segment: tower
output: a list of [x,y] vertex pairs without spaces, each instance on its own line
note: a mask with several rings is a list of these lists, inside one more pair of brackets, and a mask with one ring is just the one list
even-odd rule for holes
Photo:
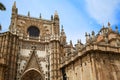
[[58,11],[55,11],[54,16],[54,33],[55,35],[59,35],[60,34],[59,27],[59,16],[57,12]]
[[[17,54],[18,54],[17,67],[17,71],[16,76],[17,74],[16,80],[27,80],[31,78],[35,78],[33,77],[36,76],[42,76],[35,79],[48,80],[58,80],[59,76],[60,78],[59,72],[60,74],[59,67],[59,63],[60,45],[60,38],[59,21],[59,16],[57,12],[58,11],[55,11],[54,16],[51,16],[51,20],[47,20],[42,18],[41,14],[40,13],[40,18],[35,18],[30,16],[30,12],[29,11],[27,16],[25,16],[18,14],[18,10],[16,7],[16,2],[14,2],[12,9],[12,14],[10,28],[9,26],[10,31],[13,35],[17,35],[19,40],[19,50]],[[32,77],[31,76],[32,73],[36,73]],[[32,47],[35,47],[35,50],[32,49]]]
[[60,35],[59,31],[60,33],[59,28],[59,17],[56,11],[54,14],[54,21],[53,19],[54,27],[54,31],[52,32],[54,32],[52,36],[53,36],[51,39],[50,43],[51,51],[51,55],[50,59],[51,63],[50,66],[51,64],[51,76],[50,80],[58,80],[59,76],[60,77],[59,65],[59,61],[60,47]]
[[12,33],[16,34],[17,30],[16,30],[15,26],[17,26],[16,22],[17,24],[17,18],[18,10],[16,6],[16,2],[15,1],[12,7],[12,11],[11,22],[10,26],[13,26],[9,28]]

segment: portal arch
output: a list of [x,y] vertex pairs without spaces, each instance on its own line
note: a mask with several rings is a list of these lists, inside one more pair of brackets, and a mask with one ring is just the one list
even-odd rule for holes
[[33,69],[29,69],[24,72],[21,78],[21,80],[44,80],[44,78],[42,74],[41,74],[39,70],[35,69],[31,68]]

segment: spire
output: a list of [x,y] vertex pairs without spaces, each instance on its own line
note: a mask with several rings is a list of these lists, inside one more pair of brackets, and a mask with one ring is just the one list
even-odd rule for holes
[[105,28],[104,24],[103,27],[104,28]]
[[77,42],[78,44],[81,43],[81,40],[78,39]]
[[70,46],[73,47],[72,40],[70,40]]
[[61,35],[62,35],[66,36],[63,28],[63,25],[61,25]]
[[14,1],[14,3],[12,7],[12,14],[15,15],[18,13],[18,9],[16,7],[16,1]]
[[2,29],[2,27],[0,23],[0,32]]
[[62,33],[64,31],[63,26],[62,24],[61,29]]
[[13,8],[16,8],[16,1],[14,1]]
[[58,13],[56,9],[54,15],[58,15]]
[[54,16],[54,20],[59,20],[58,12],[56,11],[55,10]]
[[116,29],[116,33],[118,33],[118,26],[116,26],[115,29]]
[[83,42],[82,44],[81,40],[80,38],[77,42],[77,44],[83,45]]
[[53,15],[51,15],[51,20],[53,20]]
[[30,12],[28,10],[28,17],[30,17]]
[[108,27],[110,27],[110,22],[108,22]]
[[91,35],[89,34],[88,35],[90,40]]
[[42,18],[41,13],[40,14],[39,18],[41,19]]
[[66,43],[66,35],[63,28],[63,25],[61,25],[61,33],[60,40],[62,45],[65,45]]
[[85,37],[89,36],[88,35],[86,31],[85,33]]
[[108,22],[108,27],[109,31],[112,31],[110,22]]
[[93,37],[95,34],[95,32],[93,30],[92,33]]

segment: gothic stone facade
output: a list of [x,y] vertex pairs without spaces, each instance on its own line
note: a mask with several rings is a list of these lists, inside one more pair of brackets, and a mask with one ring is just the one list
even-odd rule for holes
[[18,10],[16,7],[16,3],[14,3],[12,8],[12,12],[11,23],[9,29],[9,31],[2,33],[0,33],[0,80],[120,80],[120,35],[118,31],[118,28],[116,26],[116,32],[111,29],[110,23],[108,23],[108,27],[104,27],[95,35],[94,31],[92,31],[91,35],[87,33],[86,34],[86,43],[82,44],[80,39],[74,47],[71,40],[69,44],[67,44],[66,40],[66,36],[63,27],[62,28],[60,32],[59,19],[59,17],[56,11],[53,17],[52,15],[50,20],[43,19],[42,17],[36,18],[30,17],[30,13],[29,12],[27,16],[25,16],[18,14]]

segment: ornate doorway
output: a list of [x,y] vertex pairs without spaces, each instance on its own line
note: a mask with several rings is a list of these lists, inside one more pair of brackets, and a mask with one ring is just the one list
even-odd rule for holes
[[22,77],[21,80],[44,80],[42,76],[38,71],[34,70],[30,70],[26,72],[25,72]]

